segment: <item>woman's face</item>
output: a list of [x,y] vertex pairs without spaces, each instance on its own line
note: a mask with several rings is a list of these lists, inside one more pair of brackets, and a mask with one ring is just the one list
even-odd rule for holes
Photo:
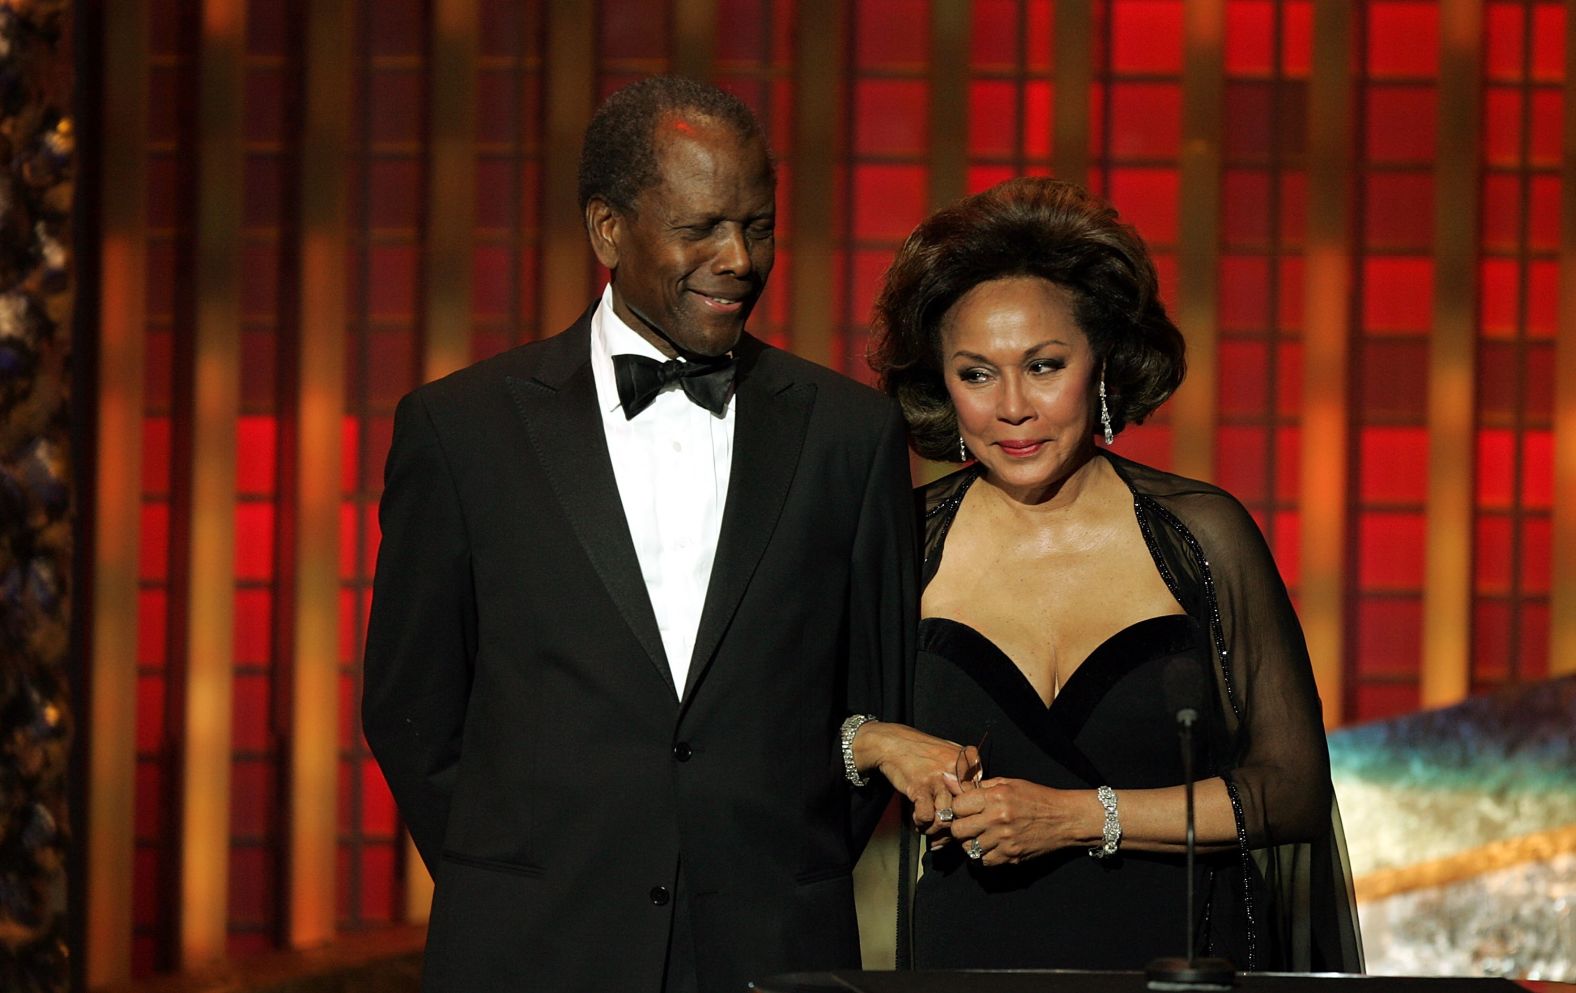
[[945,314],[941,323],[942,369],[964,443],[999,486],[1031,495],[1056,483],[1086,461],[1092,451],[1097,361],[1087,337],[1074,320],[1074,298],[1068,290],[1038,277],[1013,277],[980,283],[959,299]]

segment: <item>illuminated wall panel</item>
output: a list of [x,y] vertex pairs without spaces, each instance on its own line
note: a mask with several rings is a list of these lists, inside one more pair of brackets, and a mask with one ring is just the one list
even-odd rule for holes
[[1284,578],[1295,593],[1299,520],[1297,513],[1300,408],[1294,385],[1301,381],[1301,257],[1305,220],[1298,206],[1306,191],[1307,82],[1311,53],[1311,2],[1273,3],[1264,0],[1234,0],[1226,5],[1224,117],[1219,304],[1218,426],[1215,454],[1215,480],[1245,503],[1269,541]]
[[668,71],[673,41],[673,26],[669,4],[642,3],[637,0],[600,0],[596,5],[597,44],[599,57],[598,89],[601,96],[644,75]]
[[280,463],[281,350],[292,337],[289,312],[282,308],[293,282],[287,260],[294,127],[290,115],[294,73],[286,8],[281,5],[249,4],[243,89],[246,106],[242,286],[242,352],[238,438],[234,624],[233,738],[228,949],[233,956],[274,948],[282,925],[282,778],[279,713],[284,652],[279,639],[279,576],[288,568],[279,539],[281,522],[288,525],[288,501],[280,500],[280,477],[289,467]]
[[421,0],[363,0],[357,11],[360,49],[356,77],[358,115],[354,123],[351,174],[350,354],[347,358],[347,433],[354,472],[349,474],[341,522],[342,614],[346,628],[341,675],[342,708],[346,716],[340,747],[340,845],[337,893],[339,926],[350,929],[397,919],[402,888],[395,884],[401,859],[398,828],[377,814],[389,806],[388,793],[360,732],[359,717],[361,659],[378,539],[376,512],[396,401],[420,381],[419,328],[425,162],[426,20]]
[[479,5],[479,60],[476,84],[477,111],[475,237],[472,260],[472,351],[475,358],[487,357],[510,346],[539,337],[537,287],[539,279],[543,85],[542,58],[545,24],[542,5],[486,0]]
[[1056,8],[1049,0],[977,0],[971,6],[972,18],[969,55],[969,118],[967,130],[967,191],[973,193],[1017,175],[1048,175],[1052,173],[1054,132]]
[[846,161],[839,191],[837,216],[841,219],[840,284],[833,289],[840,303],[839,348],[834,345],[835,366],[850,376],[868,381],[872,378],[866,359],[870,315],[882,276],[903,239],[928,212],[931,92],[927,68],[932,46],[930,4],[925,0],[877,0],[848,6],[849,29],[845,68],[848,111],[844,116]]
[[189,281],[191,218],[190,188],[195,139],[191,130],[193,79],[193,22],[183,5],[166,0],[149,5],[149,52],[147,162],[147,335],[141,549],[138,646],[138,698],[132,963],[134,977],[174,968],[179,851],[178,756],[184,627],[183,536],[171,522],[183,520],[188,494],[177,489],[189,439],[189,411],[179,409],[174,391],[178,349],[185,354],[192,315]]
[[1476,461],[1471,685],[1474,692],[1547,675],[1553,463],[1552,459],[1555,273],[1559,246],[1556,224],[1561,162],[1560,142],[1564,55],[1554,50],[1565,37],[1565,6],[1559,3],[1501,0],[1484,5],[1484,90],[1479,337],[1477,346]]
[[[1089,186],[1109,198],[1126,222],[1135,226],[1149,246],[1159,272],[1162,296],[1175,314],[1182,126],[1183,0],[1108,0],[1095,5],[1095,28],[1098,38],[1092,94],[1096,109]],[[1170,411],[1163,406],[1145,424],[1125,430],[1113,447],[1123,455],[1167,470],[1174,464]]]
[[[1354,0],[1357,43],[1345,59],[1314,45],[1315,0],[1225,0],[1220,117],[1218,243],[1204,245],[1183,211],[1184,122],[1200,111],[1198,74],[1185,86],[1186,0],[970,0],[962,14],[933,0],[718,0],[686,6],[615,0],[580,6],[476,0],[474,222],[465,241],[470,356],[479,358],[553,332],[601,286],[577,220],[562,208],[582,119],[571,105],[675,64],[698,66],[757,110],[780,165],[777,269],[751,325],[755,333],[863,379],[871,303],[897,245],[947,190],[976,191],[1014,175],[1065,172],[1107,195],[1153,246],[1167,300],[1175,304],[1183,252],[1217,253],[1213,477],[1243,500],[1264,530],[1294,595],[1343,582],[1319,617],[1338,626],[1341,720],[1381,717],[1418,705],[1428,571],[1429,411],[1441,74],[1439,6],[1430,0]],[[1472,477],[1471,689],[1479,692],[1549,672],[1555,337],[1568,13],[1557,0],[1484,0]],[[349,931],[406,917],[408,856],[396,811],[359,730],[360,664],[377,544],[376,510],[395,403],[420,381],[434,306],[428,251],[442,194],[433,185],[433,5],[425,0],[353,0],[346,372],[339,552],[338,928]],[[300,5],[251,3],[245,74],[244,280],[237,483],[229,951],[241,955],[280,944],[287,902],[281,745],[288,733],[294,381],[301,34],[290,18]],[[148,50],[146,370],[139,583],[133,955],[139,977],[176,966],[190,510],[196,71],[201,45],[191,3],[152,0]],[[1305,425],[1332,404],[1303,402],[1304,367],[1319,364],[1318,301],[1304,300],[1305,272],[1332,260],[1349,268],[1352,338],[1339,422],[1350,428],[1349,478],[1329,544],[1342,550],[1341,578],[1303,556]],[[1318,177],[1310,94],[1349,74],[1355,81],[1347,169],[1356,187],[1351,242],[1311,248],[1323,217],[1309,215],[1310,175]],[[1117,450],[1163,468],[1173,465],[1175,422],[1166,411],[1122,437]],[[569,64],[555,45],[591,53]]]
[[1406,0],[1374,0],[1362,7],[1359,23],[1357,190],[1357,306],[1350,415],[1353,427],[1352,566],[1354,584],[1349,584],[1347,716],[1358,719],[1379,717],[1416,708],[1420,675],[1426,461],[1407,475],[1397,470],[1396,455],[1426,453],[1428,338],[1433,314],[1432,227],[1439,35],[1436,4]]

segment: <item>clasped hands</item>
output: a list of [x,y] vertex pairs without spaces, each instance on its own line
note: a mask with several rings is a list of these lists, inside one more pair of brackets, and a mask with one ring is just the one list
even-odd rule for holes
[[929,837],[932,850],[957,840],[975,863],[987,866],[1012,864],[1062,848],[1088,843],[1090,812],[1083,807],[1100,808],[1091,791],[1071,791],[1054,789],[1020,779],[985,778],[980,745],[963,745],[935,737],[900,724],[871,722],[861,728],[855,740],[856,752],[875,758],[874,766],[912,803],[914,828]]

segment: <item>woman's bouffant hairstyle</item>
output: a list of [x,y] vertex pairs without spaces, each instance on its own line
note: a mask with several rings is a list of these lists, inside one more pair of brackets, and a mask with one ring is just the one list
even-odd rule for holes
[[1176,390],[1185,373],[1184,340],[1159,299],[1156,271],[1143,240],[1105,201],[1072,184],[1044,178],[1011,179],[935,213],[917,227],[898,252],[877,301],[869,361],[884,391],[898,400],[910,429],[911,446],[925,459],[959,461],[958,421],[945,384],[940,341],[944,315],[967,291],[986,281],[1022,276],[1039,277],[1068,290],[1074,298],[1074,320],[1088,338],[1098,362],[1102,362],[1113,431],[1141,422]]

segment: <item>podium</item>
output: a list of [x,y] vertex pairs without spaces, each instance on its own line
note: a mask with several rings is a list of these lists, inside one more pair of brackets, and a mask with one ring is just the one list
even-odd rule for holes
[[[755,993],[1150,993],[1143,972],[1106,972],[1063,970],[1017,970],[1013,971],[842,971],[777,975],[750,984]],[[1556,982],[1522,981],[1497,978],[1439,978],[1325,974],[1239,973],[1231,990],[1246,993],[1528,993],[1576,993],[1576,985]]]

